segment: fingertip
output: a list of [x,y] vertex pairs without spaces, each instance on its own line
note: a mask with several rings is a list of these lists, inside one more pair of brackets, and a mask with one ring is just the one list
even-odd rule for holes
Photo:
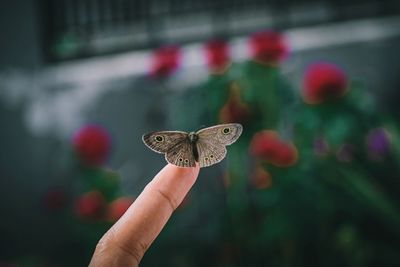
[[175,177],[180,177],[190,179],[196,179],[199,173],[200,169],[199,165],[197,162],[195,167],[179,167],[175,165],[169,163],[164,169],[167,173]]
[[199,166],[194,167],[186,168],[179,167],[171,164],[167,164],[155,177],[152,181],[148,186],[148,192],[152,192],[151,195],[155,192],[162,192],[162,196],[163,195],[167,196],[167,199],[171,202],[174,209],[179,205],[195,183],[197,179],[199,172]]

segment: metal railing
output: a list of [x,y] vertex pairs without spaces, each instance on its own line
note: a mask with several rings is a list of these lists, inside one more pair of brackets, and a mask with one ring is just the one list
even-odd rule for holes
[[163,43],[184,43],[203,40],[217,36],[226,38],[249,33],[253,31],[265,28],[284,28],[359,18],[372,17],[398,14],[400,9],[396,1],[389,1],[371,0],[367,1],[355,0],[350,1],[338,0],[315,1],[309,0],[273,0],[269,1],[251,0],[205,0],[201,1],[187,0],[57,0],[41,0],[44,51],[47,61],[58,61],[92,56],[123,51],[155,47]]

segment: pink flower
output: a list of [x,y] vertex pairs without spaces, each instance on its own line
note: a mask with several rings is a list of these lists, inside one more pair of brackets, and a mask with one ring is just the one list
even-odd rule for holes
[[230,63],[230,53],[229,46],[227,42],[222,40],[212,40],[205,44],[206,58],[208,67],[211,73],[221,73],[225,71],[226,70]]
[[90,219],[94,220],[99,219],[103,216],[105,210],[106,204],[105,200],[101,192],[95,190],[87,193],[86,193],[80,197],[78,199],[75,204],[75,213],[79,218],[86,219]]
[[151,75],[155,77],[164,77],[168,76],[174,72],[178,68],[180,64],[181,56],[179,47],[175,46],[163,46],[155,51],[153,55],[153,62],[151,71]]
[[313,104],[317,104],[326,101],[330,99],[335,99],[339,98],[345,94],[347,90],[348,86],[348,81],[346,73],[338,66],[334,64],[325,62],[315,63],[309,66],[304,76],[303,83],[303,98],[306,103]]
[[283,61],[287,57],[288,53],[288,46],[286,41],[284,37],[281,33],[277,32],[269,31],[263,31],[254,34],[250,37],[249,42],[251,52],[251,56],[255,61],[266,64],[270,64],[274,65],[279,63]]
[[281,140],[277,132],[269,130],[265,130],[257,133],[254,135],[250,145],[250,151],[252,155],[258,158],[276,166],[282,167],[286,167],[294,165],[298,159],[298,152],[293,143],[287,142]]
[[111,149],[111,138],[109,134],[106,129],[100,126],[92,124],[89,124],[79,129],[75,134],[72,141],[74,148],[79,158],[86,164],[91,166],[95,166],[103,164],[109,156]]
[[107,219],[110,221],[114,222],[118,220],[128,209],[134,201],[135,200],[131,197],[120,197],[109,204],[107,211]]

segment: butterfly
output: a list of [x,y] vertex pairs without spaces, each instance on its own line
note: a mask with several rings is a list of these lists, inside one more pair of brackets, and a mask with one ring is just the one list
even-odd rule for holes
[[208,167],[221,161],[225,158],[227,151],[226,146],[235,142],[241,135],[243,128],[241,124],[235,123],[230,123],[228,124],[223,124],[201,129],[197,132],[169,131],[162,131],[154,132],[143,135],[142,139],[146,146],[156,152],[165,154],[165,158],[167,162],[180,167],[195,167],[197,161],[201,167]]

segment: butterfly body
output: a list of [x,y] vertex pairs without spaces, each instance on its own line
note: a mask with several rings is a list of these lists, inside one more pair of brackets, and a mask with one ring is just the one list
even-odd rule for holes
[[199,138],[197,134],[194,132],[190,132],[188,135],[189,140],[192,146],[192,151],[195,161],[197,162],[199,157],[197,148],[196,144]]
[[188,135],[188,137],[191,143],[196,143],[196,142],[198,139],[198,135],[194,132],[190,132]]
[[195,167],[197,161],[201,167],[210,166],[219,162],[224,158],[227,152],[225,146],[230,145],[238,139],[242,132],[242,128],[241,124],[232,123],[228,124],[222,124],[202,129],[196,132],[164,131],[155,132],[143,135],[143,142],[151,149],[156,152],[165,154],[166,162],[182,167]]

